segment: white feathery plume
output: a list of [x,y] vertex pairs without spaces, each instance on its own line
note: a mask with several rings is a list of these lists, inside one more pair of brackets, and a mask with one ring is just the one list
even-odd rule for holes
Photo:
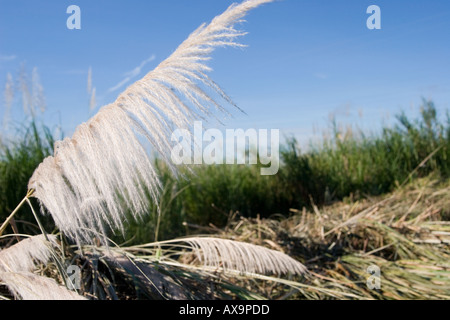
[[20,91],[22,95],[22,101],[23,109],[24,113],[28,115],[29,113],[33,118],[35,114],[35,110],[33,109],[32,96],[30,91],[28,78],[24,64],[22,64],[20,69],[19,78],[19,83]]
[[30,272],[34,270],[37,263],[47,264],[51,256],[52,247],[57,246],[56,236],[52,235],[47,235],[48,241],[45,239],[44,235],[37,235],[23,240],[8,248],[0,251],[0,272],[21,272],[23,271]]
[[88,71],[87,84],[87,93],[90,94],[91,94],[92,88],[92,67],[89,67]]
[[187,244],[192,247],[199,261],[206,267],[222,268],[225,270],[231,270],[241,272],[264,274],[285,274],[289,273],[294,274],[303,274],[308,271],[304,265],[284,253],[256,245],[227,239],[208,237],[191,237],[163,242],[168,244],[180,241]]
[[126,89],[113,104],[102,107],[96,115],[87,122],[78,127],[72,137],[56,143],[54,156],[48,157],[37,168],[29,182],[28,188],[34,190],[34,195],[50,213],[61,231],[78,241],[90,241],[93,235],[104,234],[106,226],[121,230],[125,219],[124,208],[128,206],[136,217],[144,213],[148,200],[148,194],[157,199],[160,183],[144,143],[150,143],[156,153],[162,156],[175,173],[176,169],[170,159],[171,145],[171,134],[175,128],[189,128],[195,120],[211,118],[213,107],[225,113],[225,109],[205,90],[212,91],[226,102],[234,105],[231,100],[206,74],[211,69],[205,64],[213,50],[220,46],[238,47],[243,45],[235,42],[236,38],[245,34],[232,27],[241,20],[249,10],[274,0],[247,0],[240,4],[233,4],[222,14],[213,19],[210,24],[203,24],[196,30],[165,60],[143,78]]
[[41,113],[45,112],[46,104],[43,86],[42,85],[40,81],[40,78],[36,67],[34,67],[32,71],[32,93],[31,97],[32,101],[32,109],[35,113],[38,108],[41,112]]
[[13,79],[11,73],[8,72],[5,86],[4,95],[5,103],[8,108],[11,108],[12,102],[14,98],[14,84]]
[[89,67],[88,71],[87,84],[87,92],[89,96],[90,94],[89,105],[89,111],[91,111],[91,112],[95,109],[96,105],[96,88],[92,86],[92,67]]
[[15,297],[16,299],[29,300],[87,300],[86,298],[74,292],[59,284],[53,279],[41,276],[28,272],[0,272],[0,281],[4,283]]
[[4,130],[6,131],[8,126],[10,113],[12,105],[14,98],[14,84],[12,76],[10,73],[7,73],[7,77],[5,87],[4,93],[5,107],[5,113],[3,121],[4,126]]
[[91,91],[91,95],[89,105],[89,110],[92,111],[95,109],[96,105],[96,87],[92,87],[94,88]]

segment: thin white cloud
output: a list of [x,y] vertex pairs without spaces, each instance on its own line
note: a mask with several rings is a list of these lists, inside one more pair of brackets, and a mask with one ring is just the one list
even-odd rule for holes
[[125,78],[119,82],[119,83],[112,87],[107,90],[108,94],[119,89],[133,78],[140,74],[144,66],[155,59],[155,55],[152,55],[152,56],[141,62],[139,66],[130,71],[125,73],[124,76]]
[[328,79],[329,76],[327,74],[321,73],[314,73],[313,76],[318,79],[322,79],[323,80]]
[[87,74],[86,69],[68,69],[70,70],[65,70],[60,72],[60,74],[69,75],[77,76],[80,75],[85,75]]
[[0,61],[11,61],[17,58],[16,57],[15,55],[14,55],[0,55]]
[[123,85],[130,81],[131,78],[129,77],[127,77],[124,79],[116,85],[108,89],[107,92],[110,93],[115,91],[122,87]]

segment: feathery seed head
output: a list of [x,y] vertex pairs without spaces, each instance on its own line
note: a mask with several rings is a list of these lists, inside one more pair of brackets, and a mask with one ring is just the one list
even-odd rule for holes
[[97,114],[86,123],[79,126],[71,139],[67,138],[55,144],[55,155],[46,159],[37,168],[29,182],[29,187],[36,190],[34,195],[49,212],[62,232],[79,241],[90,241],[93,234],[104,233],[107,228],[122,230],[126,204],[137,218],[145,212],[148,202],[148,193],[157,204],[160,183],[154,165],[150,160],[149,153],[143,142],[149,143],[154,151],[165,160],[173,172],[177,171],[170,158],[171,146],[171,133],[178,128],[189,128],[195,120],[216,118],[211,111],[215,109],[222,113],[227,113],[226,109],[205,90],[212,90],[225,102],[235,106],[231,99],[205,74],[211,70],[205,63],[215,48],[226,46],[237,47],[242,46],[234,40],[245,34],[233,28],[245,15],[249,10],[273,0],[247,0],[240,4],[231,5],[224,13],[214,18],[210,24],[203,24],[198,28],[165,60],[143,78],[126,89],[115,102],[100,109]]

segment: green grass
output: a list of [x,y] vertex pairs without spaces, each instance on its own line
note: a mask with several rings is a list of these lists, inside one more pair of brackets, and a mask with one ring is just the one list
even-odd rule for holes
[[[165,189],[162,202],[163,220],[170,220],[167,226],[160,225],[160,238],[164,239],[184,235],[189,231],[182,225],[183,221],[198,227],[213,227],[200,230],[206,231],[225,226],[231,217],[238,215],[246,217],[269,217],[274,214],[289,215],[291,208],[310,208],[314,205],[321,206],[346,199],[356,200],[369,196],[375,196],[390,192],[399,186],[418,178],[434,173],[444,178],[450,175],[450,123],[448,119],[443,123],[439,122],[434,104],[430,101],[423,100],[420,119],[410,119],[404,114],[397,115],[397,124],[391,128],[386,127],[377,135],[367,135],[363,132],[345,131],[338,130],[338,125],[334,123],[331,138],[324,139],[320,144],[313,145],[309,152],[302,152],[296,141],[292,138],[282,147],[280,172],[274,176],[261,176],[258,166],[235,165],[195,166],[192,173],[186,172],[186,178],[176,179],[160,164]],[[129,234],[142,234],[141,228],[150,228],[153,236],[156,218],[155,214],[151,220],[141,224],[132,224]],[[143,242],[151,241],[151,237],[138,237]]]
[[[335,123],[330,138],[324,138],[321,143],[313,145],[307,152],[303,152],[295,140],[291,139],[282,147],[280,171],[274,176],[261,176],[258,165],[224,165],[194,166],[192,172],[183,171],[184,177],[175,178],[161,161],[156,160],[164,188],[160,202],[161,216],[158,216],[156,207],[153,203],[148,209],[149,215],[137,222],[130,220],[125,238],[117,235],[116,242],[127,241],[141,243],[186,235],[193,225],[206,227],[205,231],[226,226],[231,217],[238,215],[246,217],[268,217],[275,214],[289,215],[291,208],[312,208],[313,203],[319,207],[344,199],[357,200],[363,197],[384,194],[413,179],[435,173],[442,177],[450,177],[450,123],[449,116],[443,123],[439,121],[434,104],[430,101],[423,100],[420,119],[410,119],[404,114],[397,115],[397,124],[391,128],[386,127],[378,134],[368,135],[364,132],[341,131]],[[2,147],[0,155],[0,218],[4,219],[25,194],[28,180],[36,166],[52,151],[53,139],[47,130],[39,131],[33,122],[30,127],[13,143]],[[26,209],[17,219],[34,221]]]
[[[175,178],[162,161],[155,159],[163,187],[159,203],[160,215],[155,204],[150,204],[147,215],[139,221],[128,220],[125,234],[111,237],[118,245],[117,252],[126,255],[139,268],[154,267],[178,293],[198,298],[334,299],[448,299],[449,216],[450,154],[450,121],[439,123],[434,104],[424,101],[420,119],[410,119],[404,114],[397,116],[397,126],[383,129],[378,135],[367,135],[363,132],[339,131],[336,124],[332,135],[306,152],[302,151],[294,139],[282,146],[280,172],[274,176],[261,176],[258,166],[236,165],[194,166],[192,171],[182,170],[182,177]],[[156,248],[147,254],[137,254],[135,245],[200,233],[207,233],[281,250],[306,265],[311,272],[308,278],[287,280],[260,276],[259,280],[242,277],[232,281],[219,275],[212,277],[208,271],[176,269],[176,265],[163,266],[157,262],[160,256],[179,257],[173,252]],[[53,138],[45,127],[40,130],[34,121],[27,128],[20,130],[15,140],[0,146],[0,220],[4,220],[25,195],[28,181],[34,170],[45,157],[53,153]],[[87,274],[97,274],[86,283],[92,294],[101,298],[156,298],[145,279],[137,279],[131,270],[118,270],[111,261],[101,260],[86,247],[88,254],[79,264],[87,267]],[[15,220],[19,233],[33,234],[41,233],[29,209],[24,206]],[[367,268],[372,264],[382,269],[381,290],[371,290],[366,286]],[[52,220],[43,218],[44,225],[48,232],[53,228]],[[72,259],[82,259],[75,252]],[[130,276],[135,280],[130,285],[128,281]],[[51,268],[45,272],[57,272]],[[205,296],[196,296],[205,291]]]
[[[4,221],[24,197],[27,192],[28,182],[32,174],[38,165],[42,162],[44,158],[53,153],[53,146],[54,140],[48,128],[44,126],[39,130],[37,123],[33,120],[29,125],[18,130],[14,141],[0,143],[0,220]],[[20,232],[31,234],[40,233],[40,231],[31,212],[28,207],[24,206],[19,211],[16,217],[16,222]],[[43,217],[43,225],[50,231],[53,226],[52,219]],[[35,208],[39,207],[32,198]]]

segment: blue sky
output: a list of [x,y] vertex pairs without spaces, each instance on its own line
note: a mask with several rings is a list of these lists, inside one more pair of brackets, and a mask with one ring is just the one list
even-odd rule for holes
[[[450,2],[441,0],[384,1],[380,0],[281,0],[260,7],[250,13],[240,28],[250,33],[240,40],[249,47],[242,49],[218,49],[209,64],[214,70],[210,76],[225,90],[248,115],[235,114],[235,118],[227,121],[227,126],[234,128],[256,128],[281,129],[282,133],[296,135],[303,143],[329,125],[329,115],[333,113],[338,121],[355,124],[364,130],[374,130],[384,121],[390,121],[402,110],[416,116],[422,97],[432,99],[442,115],[450,106]],[[37,66],[48,106],[42,120],[49,126],[61,125],[65,134],[70,136],[76,126],[90,117],[89,98],[86,90],[88,70],[92,67],[92,80],[95,87],[99,107],[113,101],[125,87],[143,76],[165,58],[198,26],[224,11],[234,1],[224,0],[166,0],[162,1],[86,0],[45,0],[41,1],[21,0],[0,0],[0,88],[4,88],[8,71],[15,78],[23,62],[29,72]],[[67,7],[74,4],[81,8],[81,30],[70,30],[66,28]],[[381,30],[370,30],[366,27],[367,7],[374,4],[381,8]],[[16,100],[13,113],[14,118],[18,123],[24,119],[20,103]],[[0,103],[0,118],[4,112],[4,103]]]

